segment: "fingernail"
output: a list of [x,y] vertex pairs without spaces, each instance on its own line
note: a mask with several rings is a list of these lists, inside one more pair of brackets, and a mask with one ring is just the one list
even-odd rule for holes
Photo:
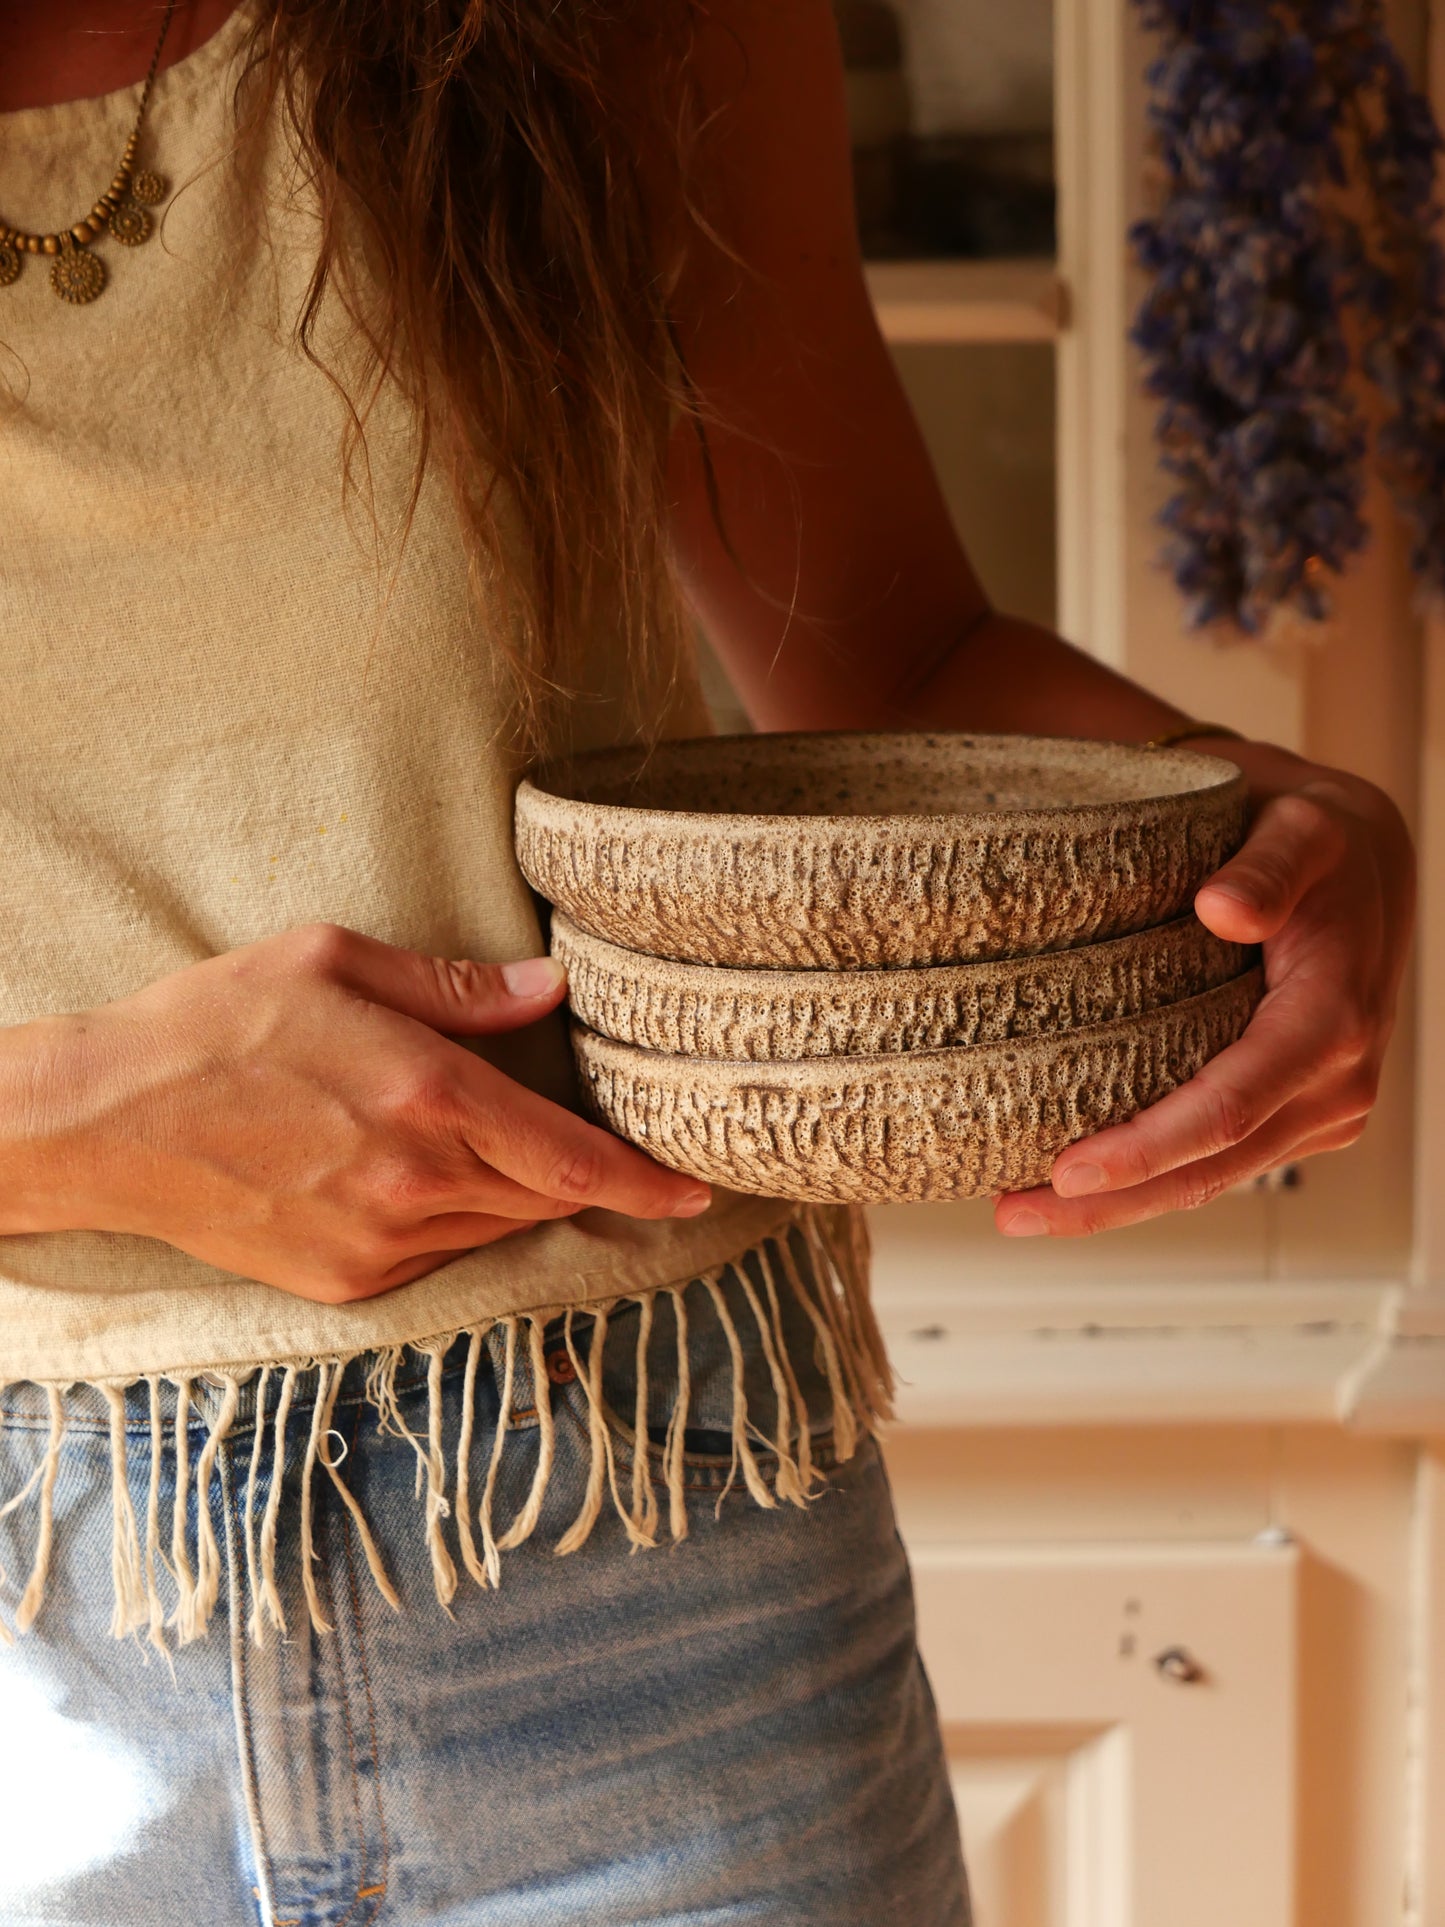
[[510,995],[525,999],[535,999],[552,994],[564,982],[566,973],[563,966],[551,957],[536,957],[504,964],[500,972],[505,986]]
[[699,1186],[686,1193],[673,1205],[670,1216],[692,1218],[707,1210],[712,1201],[710,1190],[705,1187]]
[[1201,887],[1199,894],[1207,892],[1222,895],[1246,910],[1257,912],[1260,906],[1254,894],[1232,882],[1217,882],[1211,881]]
[[1060,1171],[1056,1171],[1052,1179],[1052,1187],[1057,1195],[1064,1197],[1075,1197],[1107,1189],[1108,1179],[1103,1169],[1095,1164],[1083,1162],[1072,1164]]
[[1047,1235],[1048,1226],[1044,1218],[1036,1212],[1029,1210],[1022,1210],[1013,1215],[1000,1229],[1003,1235],[1014,1237],[1025,1237]]

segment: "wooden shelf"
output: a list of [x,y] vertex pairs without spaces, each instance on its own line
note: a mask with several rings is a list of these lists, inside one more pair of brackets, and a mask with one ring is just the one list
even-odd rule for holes
[[892,342],[919,344],[1052,342],[1068,324],[1065,290],[1053,262],[1045,260],[990,260],[982,261],[876,262],[867,265],[867,278],[884,336]]

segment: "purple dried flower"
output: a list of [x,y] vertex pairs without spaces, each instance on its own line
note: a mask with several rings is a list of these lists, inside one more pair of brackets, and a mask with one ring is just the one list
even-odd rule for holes
[[[1157,433],[1163,467],[1177,485],[1163,513],[1167,558],[1196,623],[1229,620],[1252,633],[1281,605],[1315,619],[1329,612],[1322,575],[1339,572],[1368,537],[1361,514],[1366,428],[1350,390],[1352,309],[1361,316],[1362,368],[1381,390],[1389,409],[1377,445],[1414,532],[1416,565],[1435,587],[1445,588],[1445,257],[1434,237],[1438,216],[1433,175],[1442,143],[1428,104],[1412,86],[1383,29],[1378,0],[1139,0],[1141,15],[1162,41],[1150,70],[1150,118],[1166,192],[1160,209],[1131,230],[1136,257],[1151,279],[1131,334],[1144,357],[1146,390],[1160,399]],[[1363,225],[1340,192],[1353,175],[1365,185],[1370,212]]]

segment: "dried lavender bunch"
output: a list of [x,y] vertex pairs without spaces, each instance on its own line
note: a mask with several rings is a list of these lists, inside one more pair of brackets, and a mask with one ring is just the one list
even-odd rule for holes
[[1158,429],[1164,467],[1178,484],[1161,517],[1168,532],[1166,555],[1196,626],[1226,622],[1255,633],[1282,607],[1316,620],[1329,612],[1325,580],[1363,546],[1365,422],[1350,385],[1353,339],[1365,342],[1364,367],[1385,392],[1390,411],[1379,444],[1416,535],[1417,561],[1445,581],[1438,526],[1445,515],[1445,327],[1445,261],[1431,231],[1437,135],[1427,102],[1410,87],[1373,0],[1140,0],[1143,16],[1163,42],[1150,71],[1152,124],[1163,190],[1158,213],[1136,224],[1130,239],[1152,280],[1132,332],[1145,357],[1147,388],[1161,400]]

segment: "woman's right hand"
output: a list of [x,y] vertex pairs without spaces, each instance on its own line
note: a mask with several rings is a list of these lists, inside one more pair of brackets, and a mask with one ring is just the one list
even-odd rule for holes
[[41,1019],[0,1036],[0,1234],[87,1228],[157,1237],[215,1266],[319,1302],[339,1303],[376,1295],[532,1224],[598,1205],[644,1219],[698,1215],[710,1202],[707,1190],[508,1078],[451,1038],[514,1030],[547,1015],[560,1002],[566,978],[549,958],[487,967],[408,951],[330,924],[298,928],[179,970],[129,997],[80,1015]]

